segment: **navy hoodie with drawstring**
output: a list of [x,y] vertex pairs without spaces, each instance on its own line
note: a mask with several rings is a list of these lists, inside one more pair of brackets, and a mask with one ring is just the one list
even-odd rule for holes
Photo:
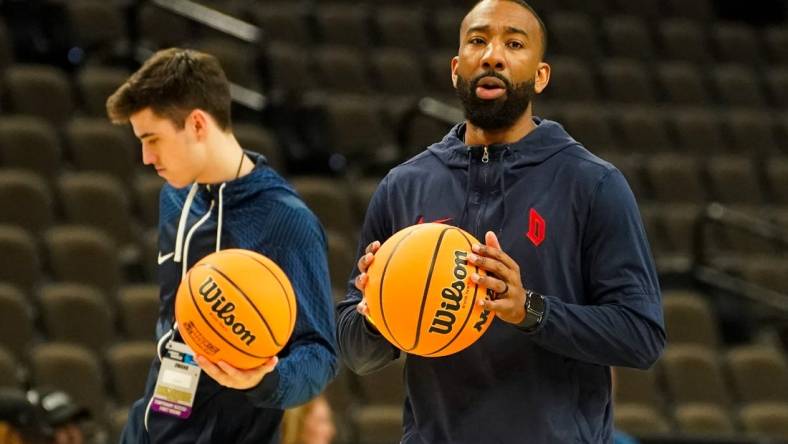
[[[159,357],[154,358],[143,397],[132,406],[121,440],[125,444],[162,443],[216,443],[253,444],[278,443],[279,427],[284,409],[303,403],[321,392],[336,373],[336,346],[333,333],[333,309],[326,255],[326,240],[322,227],[289,184],[268,166],[263,156],[246,152],[256,165],[249,174],[235,180],[215,185],[196,185],[178,190],[165,184],[160,194],[159,253],[160,312],[156,328]],[[245,390],[225,389],[206,374],[201,374],[191,416],[184,420],[150,410],[150,403],[165,343],[170,340],[182,340],[174,322],[174,298],[182,277],[196,262],[212,252],[230,248],[243,248],[261,253],[279,265],[291,281],[297,299],[297,318],[292,336],[278,356],[279,361],[273,372],[266,375],[258,386]]]
[[[620,170],[590,153],[557,123],[534,117],[536,128],[515,144],[468,147],[464,142],[465,124],[456,125],[442,141],[388,172],[373,196],[366,214],[358,251],[359,258],[369,242],[384,241],[399,230],[419,222],[441,221],[464,229],[483,241],[486,230],[496,231],[502,249],[519,264],[523,286],[545,296],[545,318],[534,331],[495,318],[487,332],[472,346],[454,355],[434,359],[407,354],[404,377],[406,391],[402,444],[612,443],[611,365],[647,369],[659,358],[665,343],[660,291],[651,253],[633,194]],[[377,371],[398,357],[400,353],[354,310],[363,295],[355,288],[356,266],[349,281],[347,298],[337,305],[337,341],[343,361],[361,375]]]

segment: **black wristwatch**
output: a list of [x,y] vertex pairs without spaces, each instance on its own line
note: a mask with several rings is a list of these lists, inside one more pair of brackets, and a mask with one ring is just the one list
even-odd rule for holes
[[533,331],[540,325],[544,316],[545,306],[544,296],[531,290],[526,289],[526,294],[525,305],[526,315],[524,320],[520,325],[521,328],[527,331]]

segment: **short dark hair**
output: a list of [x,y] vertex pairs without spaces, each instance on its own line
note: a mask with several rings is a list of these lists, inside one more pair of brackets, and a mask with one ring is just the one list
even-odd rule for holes
[[224,132],[231,128],[231,98],[228,80],[218,60],[212,55],[194,50],[175,48],[170,48],[156,52],[109,97],[106,103],[107,113],[112,122],[118,124],[127,123],[132,115],[147,108],[151,108],[156,115],[169,119],[179,128],[184,127],[186,118],[194,109],[202,109],[212,116]]
[[[547,51],[548,43],[548,38],[546,26],[541,18],[534,8],[524,0],[504,0],[518,4],[532,13],[536,19],[539,25],[541,33],[542,41],[542,50],[541,55],[543,60]],[[479,0],[469,9],[465,16],[469,13],[485,0]]]

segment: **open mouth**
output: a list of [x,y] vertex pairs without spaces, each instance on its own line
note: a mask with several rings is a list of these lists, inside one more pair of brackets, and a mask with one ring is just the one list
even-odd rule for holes
[[506,84],[501,79],[494,77],[488,76],[480,79],[477,83],[476,94],[479,98],[487,100],[496,99],[507,93]]

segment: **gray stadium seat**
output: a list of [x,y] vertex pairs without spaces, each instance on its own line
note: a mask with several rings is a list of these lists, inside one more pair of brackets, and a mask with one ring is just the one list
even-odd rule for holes
[[[407,48],[420,51],[431,46],[426,34],[425,17],[425,11],[418,4],[412,5],[387,4],[374,10],[374,19],[381,46]],[[457,28],[459,36],[459,22]]]
[[104,375],[99,361],[95,355],[85,348],[71,344],[51,343],[45,343],[35,347],[31,353],[31,363],[32,381],[35,386],[45,386],[62,390],[71,396],[75,402],[88,408],[94,418],[102,421],[105,416],[106,396],[104,388]]
[[646,22],[640,17],[632,15],[613,15],[615,16],[603,18],[602,29],[607,44],[608,52],[612,57],[629,58],[640,60],[653,58],[655,52],[653,39],[648,29]]
[[72,161],[78,170],[105,173],[121,181],[125,187],[130,187],[136,176],[138,166],[141,166],[139,150],[129,128],[114,126],[104,117],[91,119],[81,118],[72,119],[68,124],[65,133]]
[[773,347],[757,345],[735,347],[726,353],[727,367],[732,377],[733,385],[739,400],[744,403],[763,402],[788,402],[788,365],[784,351]]
[[118,314],[121,328],[127,339],[134,341],[153,340],[156,322],[158,318],[160,301],[159,296],[159,286],[155,284],[124,285],[119,291],[118,302]]
[[38,65],[13,65],[6,70],[4,84],[8,108],[15,113],[39,117],[55,125],[61,125],[71,118],[75,108],[71,87],[65,73],[59,69],[52,66]]
[[121,342],[114,345],[107,351],[106,358],[109,369],[109,377],[113,395],[118,404],[122,406],[129,406],[143,395],[145,384],[152,362],[156,357],[156,344],[152,341],[145,342]]
[[120,181],[106,174],[85,172],[66,175],[59,180],[59,187],[67,223],[90,226],[103,231],[119,246],[136,252],[138,239],[138,227],[135,220],[131,216],[131,201],[129,193]]
[[0,120],[0,163],[4,168],[23,169],[36,173],[50,182],[60,172],[62,151],[56,130],[46,121],[37,117],[17,115],[10,115]]
[[106,102],[110,95],[116,91],[126,80],[130,74],[127,70],[103,66],[89,66],[81,69],[77,76],[77,85],[81,99],[81,107],[84,112],[91,116],[106,119]]
[[110,294],[114,294],[119,284],[121,276],[118,254],[114,242],[105,234],[97,229],[81,226],[57,226],[45,232],[44,241],[48,252],[49,262],[53,272],[53,277],[56,281],[63,282],[81,283],[96,286]]
[[674,62],[667,61],[659,63],[656,70],[656,74],[657,80],[665,94],[668,101],[673,104],[686,105],[705,105],[712,102],[711,95],[705,82],[703,76],[697,66],[691,63],[682,61]]
[[605,91],[605,100],[621,103],[651,104],[656,102],[657,94],[646,66],[638,61],[629,59],[608,59],[599,67]]
[[670,344],[695,344],[713,348],[719,345],[719,334],[715,316],[707,300],[700,294],[693,292],[673,290],[663,292],[663,309],[668,338]]
[[614,423],[616,428],[622,431],[638,436],[660,434],[665,434],[671,431],[670,426],[666,418],[656,409],[650,406],[637,404],[621,404],[614,407]]
[[31,292],[41,279],[41,267],[42,263],[36,242],[31,233],[19,226],[0,225],[0,273],[0,282],[12,284],[24,292]]
[[663,370],[669,393],[676,405],[681,405],[691,403],[707,403],[726,408],[730,405],[731,399],[728,391],[729,387],[724,379],[717,357],[713,349],[698,345],[670,345],[665,351],[661,360],[661,366]]
[[741,409],[740,418],[746,432],[763,437],[771,437],[783,440],[788,440],[788,403],[758,403],[745,406]]
[[366,5],[354,3],[321,3],[317,4],[314,14],[321,44],[330,45],[341,45],[358,48],[370,46],[373,34],[369,26],[371,21],[369,16],[370,12]]
[[661,42],[664,57],[671,60],[678,60],[696,63],[703,63],[711,60],[711,52],[707,41],[705,32],[697,22],[682,18],[666,19],[659,23],[658,32]]
[[719,406],[711,404],[698,403],[678,406],[675,411],[675,418],[678,425],[678,429],[685,434],[695,436],[726,438],[731,438],[735,436],[734,423],[728,410],[724,409]]
[[0,211],[0,224],[22,227],[37,236],[51,226],[55,219],[53,197],[45,181],[39,176],[28,171],[0,170],[0,208],[14,208],[16,211]]
[[[34,338],[34,331],[32,305],[30,301],[21,290],[6,283],[0,283],[0,349],[3,355],[4,361],[8,362],[7,352],[11,354],[11,358],[24,359]],[[6,368],[2,371],[4,380],[8,377],[8,369]]]
[[765,60],[754,28],[743,23],[723,22],[718,22],[713,25],[710,33],[716,52],[719,61],[731,63],[738,63],[750,65],[757,65],[763,63]]
[[66,343],[70,343],[86,347],[98,353],[102,352],[115,338],[114,318],[108,297],[95,288],[79,284],[52,284],[43,288],[40,296],[41,314],[43,326],[49,340]]

